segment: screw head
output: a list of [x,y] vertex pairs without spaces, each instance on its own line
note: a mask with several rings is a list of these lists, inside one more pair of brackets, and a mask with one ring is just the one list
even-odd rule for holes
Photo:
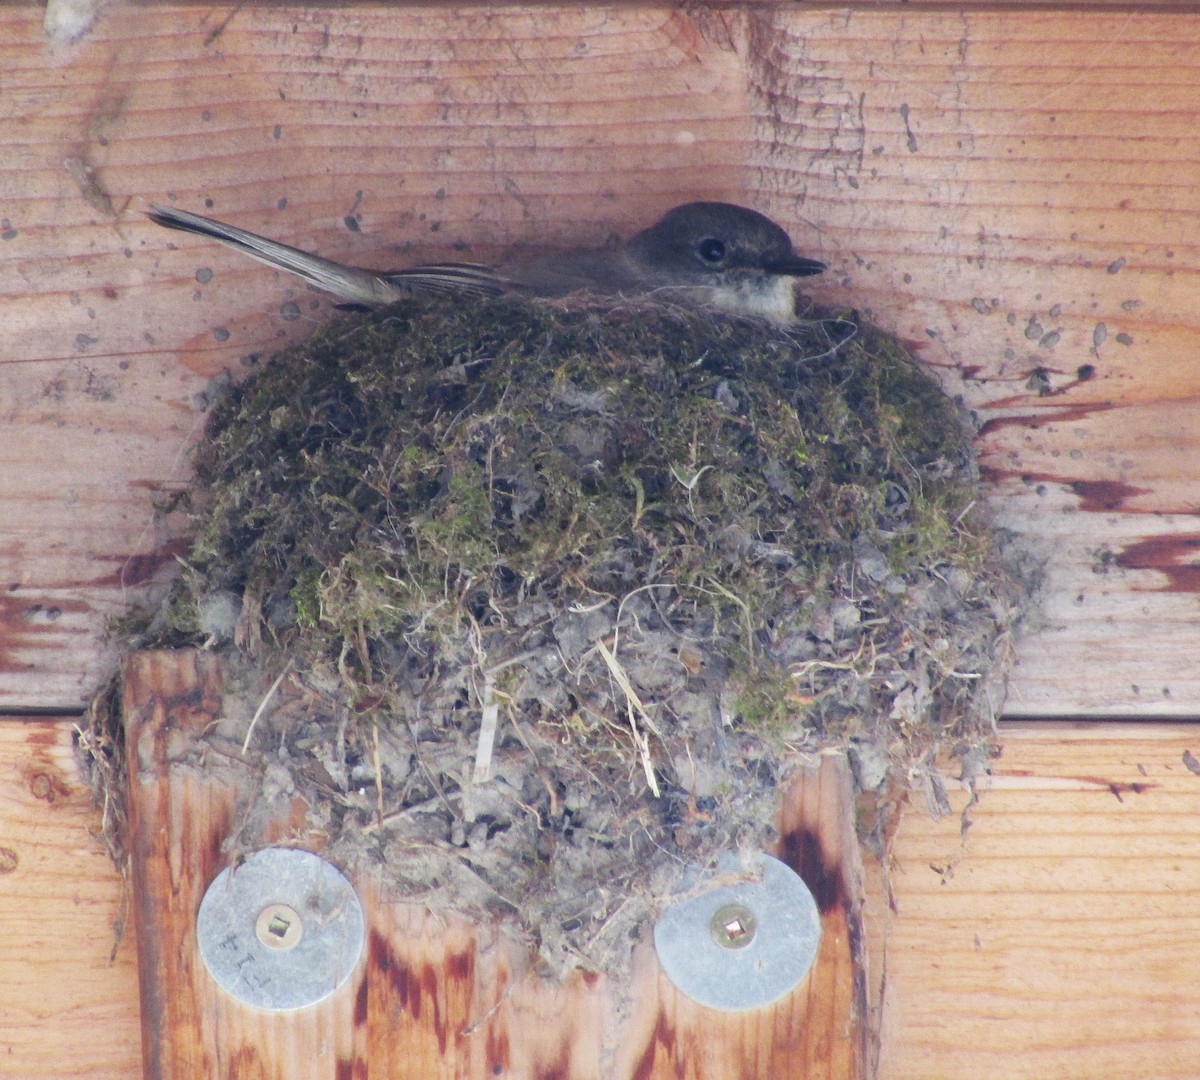
[[303,936],[304,924],[296,910],[289,905],[281,903],[273,903],[262,909],[256,921],[255,930],[258,941],[270,950],[286,951],[295,947]]
[[710,921],[710,930],[716,943],[726,949],[743,949],[753,941],[757,931],[757,921],[752,911],[740,902],[722,905],[713,915]]

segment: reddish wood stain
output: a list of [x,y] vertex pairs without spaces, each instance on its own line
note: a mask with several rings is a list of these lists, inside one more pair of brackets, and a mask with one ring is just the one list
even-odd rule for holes
[[1168,583],[1146,591],[1154,591],[1190,594],[1200,592],[1200,555],[1200,532],[1152,537],[1130,544],[1116,554],[1115,563],[1126,570],[1154,570],[1164,574]]

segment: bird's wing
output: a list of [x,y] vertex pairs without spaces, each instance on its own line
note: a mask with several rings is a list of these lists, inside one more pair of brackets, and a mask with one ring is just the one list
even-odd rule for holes
[[388,272],[381,275],[387,282],[401,289],[439,293],[464,294],[479,296],[492,296],[499,295],[516,287],[513,282],[497,273],[496,269],[485,264],[448,262],[424,265],[402,270]]

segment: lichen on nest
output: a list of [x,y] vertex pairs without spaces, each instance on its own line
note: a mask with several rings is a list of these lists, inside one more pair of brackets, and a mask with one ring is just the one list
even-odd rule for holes
[[196,461],[196,540],[184,574],[140,643],[222,646],[279,691],[257,717],[251,741],[273,794],[302,794],[332,856],[352,865],[377,864],[400,895],[477,916],[502,914],[534,940],[551,968],[622,969],[631,944],[684,865],[729,849],[762,850],[771,846],[780,785],[797,759],[830,747],[853,748],[870,785],[930,774],[936,753],[987,750],[1020,600],[978,509],[965,416],[894,340],[850,319],[816,315],[788,329],[649,302],[452,299],[341,320],[267,364],[216,406]]

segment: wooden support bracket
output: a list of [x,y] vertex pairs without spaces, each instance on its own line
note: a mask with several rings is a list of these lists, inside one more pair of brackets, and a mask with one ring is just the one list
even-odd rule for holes
[[220,661],[202,652],[134,654],[125,661],[123,701],[129,754],[133,909],[139,957],[145,1080],[185,1077],[252,1077],[263,1080],[419,1080],[556,1077],[565,1080],[760,1080],[858,1080],[868,1075],[868,1031],[861,919],[861,883],[849,781],[843,760],[830,758],[802,775],[784,794],[780,856],[806,879],[820,906],[824,934],[817,962],[804,983],[776,1005],[749,1013],[720,1013],[701,1007],[679,993],[660,970],[652,946],[639,946],[630,985],[621,988],[598,976],[577,973],[563,985],[550,985],[496,928],[440,918],[414,905],[394,902],[361,875],[354,882],[366,914],[368,945],[357,969],[335,994],[318,1005],[288,1013],[271,1013],[242,1006],[217,986],[198,957],[194,929],[199,904],[210,882],[227,865],[226,841],[236,828],[236,793],[198,736],[223,717]]

